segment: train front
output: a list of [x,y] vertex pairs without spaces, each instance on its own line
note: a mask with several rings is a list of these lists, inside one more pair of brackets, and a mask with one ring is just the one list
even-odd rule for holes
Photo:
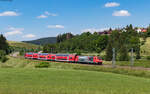
[[95,57],[94,62],[96,62],[98,64],[102,65],[103,61],[101,57],[95,56],[94,59]]

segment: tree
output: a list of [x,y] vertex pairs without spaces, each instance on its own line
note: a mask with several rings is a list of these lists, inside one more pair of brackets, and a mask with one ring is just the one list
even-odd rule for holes
[[56,48],[55,44],[46,44],[45,46],[44,44],[43,51],[43,52],[48,53],[56,52]]
[[106,61],[111,61],[112,59],[113,52],[112,49],[113,49],[111,40],[110,39],[106,48],[106,58],[105,56]]
[[57,37],[57,43],[59,43],[72,38],[75,36],[71,33],[65,33],[63,34],[59,34]]
[[129,41],[130,47],[131,48],[133,48],[135,53],[136,53],[136,59],[140,59],[141,58],[140,55],[140,41],[139,37],[133,36],[132,36]]
[[7,55],[9,52],[9,46],[7,42],[5,37],[1,34],[0,37],[0,50],[4,50],[6,53]]
[[120,49],[119,52],[119,61],[128,61],[129,59],[128,51],[127,47],[123,44]]
[[96,53],[97,51],[98,53],[102,51],[106,48],[108,41],[108,36],[107,35],[103,35],[105,36],[101,36],[97,38],[99,39],[95,40],[96,46],[95,45],[96,49]]

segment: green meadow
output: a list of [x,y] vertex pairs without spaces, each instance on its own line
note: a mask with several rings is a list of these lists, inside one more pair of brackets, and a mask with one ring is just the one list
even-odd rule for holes
[[50,62],[48,68],[35,68],[35,65],[39,64],[41,62],[45,62],[47,61],[27,60],[29,59],[19,58],[15,58],[9,57],[9,60],[5,63],[0,63],[0,94],[148,94],[150,91],[149,86],[150,88],[150,72],[148,71],[140,70],[124,69],[114,68],[116,69],[110,68],[106,68],[102,66],[90,65],[75,64],[69,63]]
[[45,69],[30,69],[10,68],[1,68],[0,71],[0,94],[148,94],[150,91],[149,86],[150,88],[150,79],[124,75],[109,73],[103,72],[87,71],[81,70],[57,69],[53,68]]

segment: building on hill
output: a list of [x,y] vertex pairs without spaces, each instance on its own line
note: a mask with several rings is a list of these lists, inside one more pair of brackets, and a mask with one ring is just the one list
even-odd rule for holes
[[[100,35],[110,35],[111,34],[113,30],[111,29],[107,30],[100,32],[96,32]],[[143,33],[147,32],[147,28],[135,28],[134,30],[139,33]],[[127,32],[126,28],[118,29],[120,28],[116,29],[117,31]],[[122,32],[120,32],[120,33],[121,33]]]
[[147,28],[138,28],[136,30],[138,33],[142,33],[147,32]]
[[73,36],[71,33],[66,33],[66,39],[71,39]]
[[100,35],[110,35],[112,33],[112,29],[108,29],[110,30],[106,30],[102,32],[96,32]]

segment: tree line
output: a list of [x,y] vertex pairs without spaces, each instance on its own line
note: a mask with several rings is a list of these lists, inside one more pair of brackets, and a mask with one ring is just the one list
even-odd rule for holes
[[[89,32],[85,33],[80,34],[82,35],[74,35],[74,37],[67,39],[61,39],[61,43],[59,40],[56,44],[48,44],[43,47],[43,51],[45,52],[58,53],[64,52],[62,53],[66,53],[70,52],[68,53],[84,52],[95,52],[99,53],[105,49],[107,45],[108,37],[107,35],[99,36],[99,34],[97,33],[92,34]],[[67,34],[66,34],[62,35],[62,36],[66,35],[67,37]],[[60,38],[60,34],[58,37],[59,37],[58,39]]]
[[105,51],[105,56],[103,56],[105,60],[112,60],[112,49],[115,48],[116,52],[116,59],[122,61],[128,61],[129,59],[129,53],[133,47],[135,56],[136,54],[136,59],[140,59],[141,58],[140,53],[140,47],[145,43],[141,43],[140,38],[143,38],[146,42],[146,38],[149,37],[150,37],[150,25],[147,29],[147,32],[138,32],[137,33],[136,28],[134,28],[131,23],[131,25],[127,25],[125,28],[112,30],[111,28],[111,34],[104,34],[100,35],[99,33],[95,32],[96,33],[85,32],[80,35],[74,35],[70,33],[69,33],[71,36],[68,40],[67,35],[68,35],[67,33],[60,35],[57,36],[57,43],[53,44],[48,44],[44,45],[43,50],[43,52],[50,53],[88,53],[94,52],[96,53],[100,53],[103,51]]

